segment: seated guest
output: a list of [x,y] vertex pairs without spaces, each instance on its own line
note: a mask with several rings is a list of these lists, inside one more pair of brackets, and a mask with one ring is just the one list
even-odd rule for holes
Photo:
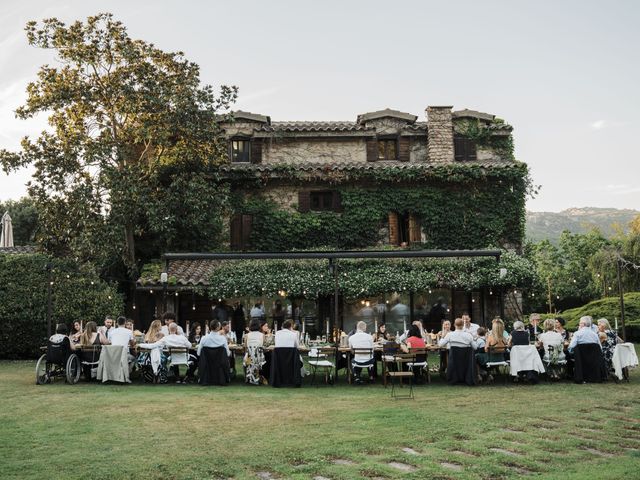
[[584,344],[596,344],[601,346],[598,335],[593,331],[591,327],[592,318],[589,316],[582,316],[579,321],[579,328],[573,335],[568,349],[571,354],[577,345]]
[[[529,340],[530,336],[529,331],[525,329],[525,324],[521,321],[516,321],[513,325],[514,329],[511,334],[511,338],[509,342],[509,347],[520,345],[529,345]],[[536,324],[536,330],[537,328],[537,322]]]
[[470,347],[476,350],[477,345],[473,337],[470,333],[463,331],[464,322],[463,322],[462,318],[456,318],[454,324],[455,330],[446,334],[446,336],[439,341],[439,346],[443,347],[447,346],[452,347],[462,347],[460,348]]
[[470,316],[466,313],[465,312],[462,316],[463,324],[463,331],[470,333],[474,338],[474,340],[477,336],[477,332],[479,327],[480,326],[476,324],[471,322],[471,320]]
[[451,323],[449,320],[445,320],[442,324],[442,327],[440,332],[438,332],[437,336],[441,339],[442,339],[451,332]]
[[449,357],[447,362],[446,375],[447,381],[451,384],[465,383],[472,386],[476,383],[475,372],[475,359],[473,351],[476,349],[477,345],[473,337],[470,333],[463,331],[464,323],[461,317],[454,320],[455,331],[449,332],[444,338],[439,341],[439,347],[449,346]]
[[494,318],[492,322],[492,328],[486,340],[484,348],[485,352],[487,353],[485,362],[500,362],[505,360],[504,352],[505,352],[507,345],[505,338],[504,322],[499,318]]
[[104,321],[104,325],[99,328],[99,330],[104,336],[108,338],[108,333],[113,327],[113,320],[110,316],[106,316]]
[[226,321],[221,321],[221,324],[219,334],[222,335],[226,336],[228,340],[230,337],[230,327],[231,329],[229,322],[225,320]]
[[612,362],[614,350],[617,343],[622,343],[622,339],[620,339],[615,331],[611,328],[610,324],[606,318],[600,318],[597,322],[599,333],[599,337],[601,341],[602,350],[608,372],[612,370]]
[[[373,351],[373,338],[370,334],[366,333],[366,323],[363,321],[359,321],[356,326],[356,333],[349,337],[349,347],[352,349],[360,349]],[[374,358],[371,354],[359,353],[354,355],[353,362],[353,371],[356,383],[360,383],[360,373],[363,368],[370,368],[373,366]]]
[[555,331],[561,335],[562,336],[563,342],[569,340],[569,332],[564,328],[566,323],[566,321],[561,317],[557,317],[555,321]]
[[111,345],[131,346],[135,346],[135,340],[132,331],[125,328],[126,318],[122,316],[117,318],[117,327],[109,330],[108,339]]
[[483,350],[484,352],[484,348],[486,344],[486,329],[483,327],[479,327],[477,330],[477,336],[476,341],[478,351],[479,350]]
[[264,347],[266,347],[270,346],[274,344],[274,336],[270,327],[266,320],[262,319],[264,320],[259,320],[260,322],[260,331],[264,336]]
[[[543,361],[549,362],[549,347],[551,346],[556,347],[561,347],[563,343],[562,335],[558,332],[554,331],[556,324],[556,320],[552,319],[545,320],[543,325],[544,329],[544,333],[539,334],[538,338],[537,347],[543,349],[544,353]],[[558,360],[565,360],[565,355],[561,348],[558,358]]]
[[299,337],[298,333],[293,330],[293,325],[291,320],[285,320],[282,325],[282,328],[276,332],[275,337],[275,348],[297,348],[299,345]]
[[202,329],[201,325],[197,322],[196,321],[193,325],[191,330],[189,334],[189,341],[193,344],[198,344],[201,338],[202,334]]
[[[190,341],[184,336],[178,334],[178,325],[173,322],[169,324],[169,335],[164,336],[154,343],[142,344],[141,347],[150,349],[157,348],[161,349],[168,348],[183,348],[190,349],[192,345]],[[185,354],[176,353],[171,355],[173,363],[188,364],[189,355],[188,352]],[[182,380],[179,374],[179,367],[177,364],[172,366],[173,373],[177,380],[177,383],[181,383]],[[166,369],[166,358],[161,358],[164,360]]]
[[104,345],[108,344],[108,340],[102,333],[98,331],[96,323],[90,320],[85,326],[84,332],[81,334],[79,345],[83,347],[91,346],[96,345]]
[[146,334],[144,339],[145,343],[153,343],[161,339],[164,335],[162,332],[162,326],[161,321],[156,319],[152,321]]
[[[529,323],[526,328],[530,338],[535,338],[538,334],[542,333],[540,326],[540,322],[541,318],[540,314],[532,313],[529,318]],[[515,323],[514,328],[515,330]]]
[[387,341],[389,340],[389,336],[384,323],[381,323],[378,327],[378,329],[374,337],[374,341],[377,342]]
[[68,329],[66,325],[61,323],[56,326],[56,332],[49,337],[49,342],[56,344],[60,344],[64,342],[65,338],[68,340]]
[[215,348],[224,346],[229,357],[230,353],[226,336],[220,334],[220,328],[221,326],[219,320],[212,320],[210,323],[210,333],[202,337],[200,343],[198,344],[197,351],[198,356],[200,356],[202,348],[207,347],[211,348]]
[[80,342],[80,338],[82,334],[81,325],[82,324],[78,321],[74,321],[73,324],[71,332],[69,334],[69,338],[71,342],[72,345],[78,344]]
[[[162,332],[165,336],[169,335],[169,325],[172,323],[176,323],[176,314],[173,312],[165,312],[162,317],[165,324],[162,328]],[[179,335],[184,335],[184,332],[181,326],[177,325],[177,329]]]
[[256,320],[251,320],[249,327],[249,333],[243,336],[243,342],[246,347],[260,347],[264,346],[264,334],[260,330],[260,323]]
[[132,319],[127,319],[125,323],[125,327],[133,332],[134,330],[134,323]]
[[422,338],[420,330],[418,326],[412,324],[409,329],[407,338],[402,346],[403,351],[407,352],[411,349],[420,348],[425,348],[426,346],[423,338]]

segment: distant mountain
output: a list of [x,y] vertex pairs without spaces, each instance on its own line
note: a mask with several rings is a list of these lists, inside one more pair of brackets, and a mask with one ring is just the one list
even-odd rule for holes
[[573,208],[558,212],[527,212],[526,225],[526,238],[531,241],[538,241],[547,239],[554,243],[558,240],[562,231],[568,230],[574,233],[584,233],[596,226],[606,237],[614,234],[614,226],[619,226],[627,230],[629,222],[640,213],[640,211],[628,209],[598,208],[585,207],[587,208]]

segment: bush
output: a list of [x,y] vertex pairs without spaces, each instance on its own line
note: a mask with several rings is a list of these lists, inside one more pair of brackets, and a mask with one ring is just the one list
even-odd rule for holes
[[107,314],[116,315],[123,310],[123,299],[116,291],[115,287],[100,280],[95,272],[89,267],[81,266],[70,260],[56,259],[40,254],[18,255],[0,255],[0,358],[33,358],[39,355],[39,347],[45,344],[47,337],[47,284],[48,280],[47,265],[52,265],[52,329],[58,323],[65,323],[69,326],[77,320],[101,322]]
[[[619,327],[621,327],[620,318],[620,304],[619,297],[608,297],[603,299],[590,302],[580,307],[567,310],[559,314],[567,321],[566,327],[571,330],[577,329],[579,320],[582,316],[588,315],[592,317],[595,321],[600,318],[607,318],[612,326],[614,326],[614,318],[618,318]],[[640,292],[632,292],[624,295],[625,315],[625,324],[627,328],[628,339],[640,337]]]

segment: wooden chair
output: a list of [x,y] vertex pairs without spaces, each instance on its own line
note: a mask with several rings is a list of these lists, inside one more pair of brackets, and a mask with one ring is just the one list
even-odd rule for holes
[[[485,366],[488,374],[494,376],[493,373],[497,378],[502,368],[502,373],[504,377],[505,386],[509,377],[509,362],[504,359],[504,355],[506,351],[506,346],[490,346],[488,354],[488,360]],[[496,359],[496,356],[500,356],[501,360]]]
[[[394,361],[397,365],[397,371],[388,371],[387,375],[391,380],[392,389],[391,393],[391,397],[395,399],[414,399],[413,390],[413,384],[414,372],[411,367],[404,371],[403,366],[416,365],[416,354],[412,352],[410,353],[396,353]],[[399,395],[396,391],[396,384],[395,379],[399,379],[399,385],[402,389],[404,385],[402,380],[406,378],[409,379],[409,391],[408,395]]]
[[427,383],[431,383],[431,381],[428,363],[428,350],[425,348],[413,348],[409,351],[415,356],[415,362],[408,362],[407,365],[414,372],[414,376],[418,375],[421,377],[426,377]]
[[[317,348],[312,348],[308,354],[308,361],[307,361],[312,373],[311,385],[314,385],[317,372],[319,371],[324,374],[326,384],[333,384],[332,373],[335,368],[336,347],[319,347]],[[330,361],[333,357],[334,362]]]
[[[375,364],[374,350],[365,348],[354,348],[351,350],[350,367],[349,365],[350,377],[350,383],[351,383],[355,367],[356,368],[367,369],[370,377],[371,377],[373,368],[374,368]],[[365,356],[369,358],[368,362],[361,359]],[[361,357],[360,361],[355,359],[357,356]]]

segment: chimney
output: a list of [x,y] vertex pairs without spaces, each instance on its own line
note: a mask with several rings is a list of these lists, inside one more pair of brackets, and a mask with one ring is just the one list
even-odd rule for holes
[[454,136],[452,117],[452,106],[428,106],[426,110],[427,119],[428,141],[428,161],[435,163],[454,163],[454,149],[453,134]]

